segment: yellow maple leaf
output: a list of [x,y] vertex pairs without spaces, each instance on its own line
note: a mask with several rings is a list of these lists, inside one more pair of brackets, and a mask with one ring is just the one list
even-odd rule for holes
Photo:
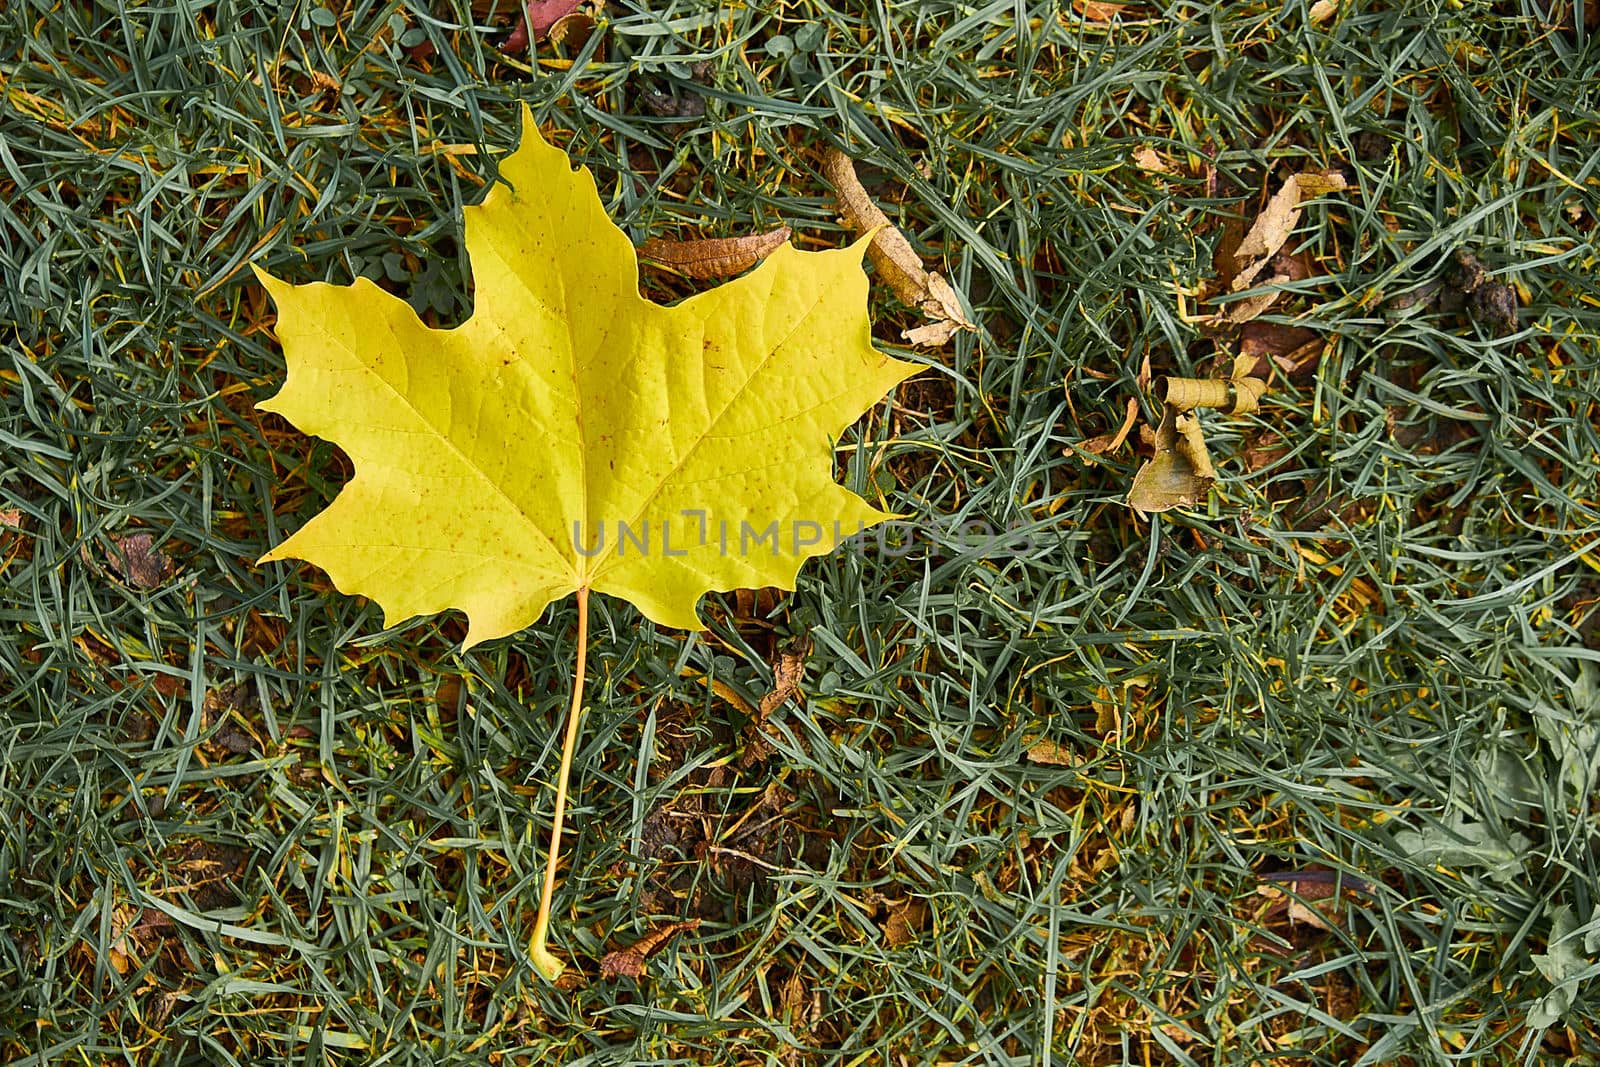
[[806,254],[785,243],[748,275],[667,308],[639,296],[635,249],[606,215],[591,175],[541,139],[525,106],[523,145],[500,166],[500,179],[481,204],[465,208],[466,242],[475,280],[475,310],[459,328],[432,330],[403,302],[361,278],[353,286],[291,285],[256,269],[275,302],[289,376],[279,393],[261,406],[344,448],[356,473],[328,507],[262,559],[299,558],[322,567],[342,591],[367,595],[384,607],[386,623],[456,607],[469,616],[466,647],[523,629],[553,600],[576,592],[579,608],[574,690],[562,749],[543,892],[529,947],[531,961],[553,980],[564,968],[546,944],[571,764],[581,717],[589,592],[619,595],[661,624],[698,629],[697,601],[707,591],[772,585],[792,589],[800,564],[888,515],[832,481],[833,440],[866,409],[918,368],[874,350],[866,310],[865,239],[849,249]]
[[833,550],[838,539],[890,517],[832,481],[833,439],[916,367],[883,355],[871,346],[862,245],[810,254],[785,243],[750,274],[667,308],[639,296],[635,249],[606,214],[588,169],[573,170],[565,153],[543,141],[525,105],[523,144],[500,166],[500,179],[480,205],[465,207],[466,243],[475,281],[475,310],[459,328],[431,329],[404,303],[363,278],[351,286],[289,284],[256,269],[275,302],[289,376],[278,394],[259,406],[343,447],[356,474],[328,507],[262,559],[299,558],[323,568],[341,591],[367,595],[384,607],[386,624],[455,607],[469,615],[467,647],[527,627],[552,600],[585,589],[621,596],[660,624],[695,630],[697,600],[707,591],[766,586],[792,587],[803,560]]

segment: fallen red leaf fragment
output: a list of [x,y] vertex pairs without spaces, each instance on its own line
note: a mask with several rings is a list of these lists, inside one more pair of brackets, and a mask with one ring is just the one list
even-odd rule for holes
[[761,233],[723,238],[704,238],[679,241],[652,237],[638,247],[639,260],[668,269],[698,280],[731,277],[755,266],[790,238],[792,230],[786,225]]
[[601,973],[607,977],[621,976],[637,978],[643,975],[647,959],[678,933],[697,928],[701,920],[697,918],[656,927],[627,948],[609,952],[601,959]]
[[506,40],[502,50],[509,52],[521,50],[529,45],[530,39],[534,42],[542,41],[557,22],[577,9],[583,0],[529,0],[524,7],[524,19]]

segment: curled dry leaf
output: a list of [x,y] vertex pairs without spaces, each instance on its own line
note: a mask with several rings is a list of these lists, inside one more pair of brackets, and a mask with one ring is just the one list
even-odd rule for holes
[[502,50],[509,52],[518,51],[528,46],[530,42],[543,41],[555,25],[578,8],[583,0],[528,0],[524,8],[524,18],[506,40]]
[[777,660],[773,665],[774,675],[774,687],[760,699],[757,714],[759,720],[764,722],[777,707],[796,694],[804,674],[806,658],[811,648],[810,637],[801,635],[785,645],[779,652]]
[[1143,516],[1197,504],[1205,498],[1216,478],[1197,416],[1193,412],[1199,408],[1216,408],[1235,416],[1255,411],[1266,388],[1266,381],[1248,375],[1256,359],[1242,356],[1235,363],[1229,380],[1162,378],[1157,381],[1158,396],[1163,406],[1163,417],[1153,436],[1155,455],[1137,470],[1126,503]]
[[643,262],[675,271],[688,277],[701,280],[730,277],[752,268],[789,240],[792,230],[786,225],[761,233],[725,238],[708,238],[679,241],[651,237],[638,248],[638,257]]
[[[1235,293],[1260,285],[1276,285],[1309,275],[1309,268],[1278,255],[1302,217],[1301,201],[1347,188],[1347,182],[1336,172],[1304,172],[1290,177],[1271,199],[1239,242],[1224,273],[1228,276],[1228,291]],[[1238,324],[1249,321],[1263,313],[1278,300],[1280,293],[1270,292],[1230,304],[1218,318],[1225,323]]]
[[1210,461],[1197,419],[1168,405],[1164,409],[1163,419],[1155,432],[1155,455],[1137,470],[1127,498],[1127,505],[1144,515],[1159,513],[1178,507],[1193,506],[1204,499],[1215,479],[1215,471]]
[[1232,377],[1226,380],[1213,379],[1161,378],[1157,384],[1158,396],[1164,404],[1181,412],[1202,408],[1219,409],[1230,415],[1249,414],[1258,408],[1260,399],[1266,390],[1266,383],[1263,379],[1251,376],[1248,371],[1255,362],[1253,358],[1241,357],[1235,361]]
[[930,322],[926,325],[903,331],[902,336],[915,345],[940,346],[960,330],[976,330],[976,326],[966,317],[958,295],[950,284],[936,272],[928,272],[905,236],[870,198],[856,175],[853,161],[837,149],[829,148],[823,153],[822,171],[834,188],[841,212],[848,226],[858,232],[876,231],[867,253],[879,273],[890,285],[902,303],[918,309]]
[[680,932],[697,928],[701,920],[697,919],[671,923],[653,929],[628,948],[607,953],[601,960],[601,973],[607,977],[622,976],[636,978],[642,976],[647,959]]

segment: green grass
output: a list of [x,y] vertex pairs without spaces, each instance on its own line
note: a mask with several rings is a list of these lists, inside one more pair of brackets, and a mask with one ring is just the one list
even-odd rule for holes
[[[11,2],[0,13],[0,508],[20,513],[0,539],[0,1059],[9,1064],[941,1063],[1244,1064],[1600,1063],[1600,557],[1596,217],[1600,212],[1600,43],[1567,2],[1372,4],[1349,0],[1318,24],[1304,3],[1128,6],[1111,25],[1043,4],[751,5],[613,2],[581,50],[502,55],[512,6],[121,4]],[[462,654],[459,614],[384,629],[377,607],[336,592],[315,568],[252,561],[329,500],[349,471],[338,451],[252,409],[284,375],[251,262],[298,281],[373,275],[444,323],[470,306],[457,212],[490,182],[524,100],[597,179],[612,214],[633,236],[743,233],[787,221],[808,248],[843,242],[815,150],[844,146],[885,208],[967,296],[981,322],[841,442],[841,477],[898,512],[1024,527],[1033,549],[986,558],[946,532],[904,555],[847,551],[806,566],[797,594],[709,597],[707,635],[659,631],[614,600],[595,604],[590,715],[575,774],[576,826],[555,941],[578,977],[552,988],[526,962],[574,635],[570,602],[521,635]],[[1116,429],[1140,369],[1203,375],[1227,345],[1182,316],[1231,220],[1247,222],[1286,175],[1340,166],[1354,187],[1307,210],[1299,232],[1321,270],[1272,312],[1329,340],[1312,374],[1275,378],[1258,415],[1206,420],[1222,479],[1206,506],[1144,523],[1119,503],[1138,463],[1132,447],[1085,462],[1068,445]],[[1518,290],[1518,330],[1497,338],[1469,318],[1391,300],[1439,276],[1463,248]],[[809,634],[805,698],[775,714],[773,756],[745,762],[742,711],[768,689],[778,649]],[[1333,930],[1291,922],[1257,890],[1310,865],[1348,876]],[[665,921],[702,919],[652,958],[642,980],[602,977],[598,959]],[[148,532],[173,566],[147,584],[127,579],[115,543]],[[879,286],[872,307],[884,348],[916,319]],[[704,116],[656,115],[649,93],[700,94]],[[1075,767],[1026,760],[1038,737],[1076,753]],[[1160,152],[1173,173],[1141,170],[1138,148]]]

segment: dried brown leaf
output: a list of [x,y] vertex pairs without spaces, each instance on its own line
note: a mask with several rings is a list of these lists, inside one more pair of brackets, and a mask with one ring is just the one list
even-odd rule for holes
[[1240,335],[1240,354],[1257,361],[1285,356],[1319,339],[1319,334],[1307,328],[1284,324],[1258,321],[1245,324]]
[[1240,455],[1241,461],[1246,470],[1253,473],[1277,462],[1288,455],[1290,450],[1287,444],[1279,434],[1271,430],[1264,430],[1248,442],[1246,447]]
[[[1269,310],[1283,295],[1280,291],[1273,289],[1263,293],[1230,303],[1220,317],[1222,322],[1237,325],[1254,320]],[[1270,286],[1278,286],[1289,280],[1285,275],[1274,275],[1266,280],[1264,284]]]
[[1069,748],[1051,740],[1045,739],[1025,739],[1023,743],[1027,745],[1025,758],[1030,762],[1046,765],[1072,767],[1080,765],[1084,758]]
[[667,268],[691,278],[704,280],[729,277],[743,272],[753,267],[790,239],[792,230],[785,225],[765,232],[734,237],[693,239],[680,241],[658,238],[649,238],[637,249],[638,259],[651,265]]
[[136,588],[147,589],[158,587],[176,571],[173,561],[155,547],[154,537],[148,533],[137,533],[113,539],[112,547],[107,553],[107,562],[111,569],[129,585]]
[[847,225],[857,233],[877,230],[868,254],[878,270],[904,304],[916,307],[929,296],[927,274],[918,256],[901,231],[890,223],[887,217],[866,192],[855,172],[853,160],[837,149],[828,148],[823,155],[823,172],[833,186],[840,209]]
[[892,906],[883,928],[884,940],[892,947],[901,947],[912,942],[925,924],[928,916],[928,908],[924,901],[913,897]]
[[[1269,919],[1277,915],[1286,915],[1291,924],[1303,923],[1322,930],[1343,929],[1342,898],[1341,889],[1346,893],[1370,892],[1370,886],[1361,879],[1322,869],[1308,869],[1303,871],[1282,872],[1263,878],[1263,884],[1257,885],[1255,893],[1273,903],[1262,919]],[[1292,895],[1270,883],[1286,884],[1293,891]]]
[[802,635],[780,649],[777,660],[773,665],[774,677],[774,687],[760,699],[757,714],[758,720],[764,722],[774,710],[797,693],[804,675],[806,659],[811,647],[810,639]]
[[1304,172],[1289,177],[1243,235],[1235,243],[1232,229],[1226,232],[1214,261],[1225,291],[1236,293],[1253,287],[1269,287],[1268,291],[1228,304],[1213,320],[1230,326],[1250,322],[1269,310],[1283,295],[1276,287],[1312,276],[1315,267],[1305,255],[1283,249],[1302,215],[1301,201],[1347,187],[1343,177],[1334,172]]
[[1180,414],[1174,407],[1166,405],[1161,423],[1155,432],[1155,455],[1137,470],[1127,498],[1127,505],[1144,515],[1160,513],[1179,507],[1192,506],[1204,499],[1215,479],[1215,474],[1194,416]]
[[1346,188],[1345,180],[1335,172],[1305,172],[1289,177],[1255,220],[1233,253],[1235,268],[1228,288],[1235,292],[1251,287],[1290,237],[1302,214],[1300,206],[1303,200]]
[[810,1035],[810,1021],[818,1012],[816,990],[805,981],[800,970],[793,970],[781,989],[780,998],[782,1016],[792,1030],[801,1035]]
[[1135,163],[1141,170],[1152,173],[1172,173],[1173,169],[1151,146],[1140,146],[1133,154],[1133,159]]
[[806,659],[811,649],[810,639],[803,635],[785,644],[779,651],[777,658],[773,663],[774,685],[761,699],[745,729],[748,741],[740,762],[742,766],[748,767],[770,756],[773,751],[771,743],[764,735],[763,726],[772,713],[785,702],[799,693],[799,687],[804,675]]
[[1076,446],[1080,451],[1098,455],[1117,450],[1125,442],[1137,419],[1139,408],[1137,399],[1130,397],[1127,402],[1125,420],[1117,432],[1113,434],[1097,436],[1086,440]]
[[671,923],[654,928],[629,947],[607,953],[601,960],[601,974],[607,977],[623,976],[637,978],[643,975],[647,959],[680,932],[697,928],[701,920],[695,919]]
[[931,318],[951,321],[961,328],[975,331],[976,326],[967,319],[959,297],[953,286],[937,272],[930,272],[927,276],[928,298],[919,305],[925,314]]
[[941,347],[963,328],[959,323],[946,319],[942,319],[902,331],[902,339],[915,346],[930,347]]
[[1304,378],[1316,370],[1326,346],[1319,337],[1284,355],[1273,357],[1273,362],[1291,379]]
[[878,273],[889,285],[903,304],[918,309],[930,321],[929,325],[903,331],[903,337],[915,344],[942,345],[960,329],[975,330],[976,326],[967,319],[954,289],[939,273],[926,271],[921,260],[903,233],[889,222],[887,217],[866,192],[855,172],[853,161],[837,149],[830,148],[823,153],[822,171],[834,188],[841,213],[847,225],[856,232],[876,231],[867,253]]
[[[1073,0],[1071,7],[1073,11],[1085,21],[1101,23],[1106,23],[1111,21],[1130,5],[1122,3],[1107,2],[1107,0]],[[1063,17],[1062,21],[1070,26],[1072,20]]]

